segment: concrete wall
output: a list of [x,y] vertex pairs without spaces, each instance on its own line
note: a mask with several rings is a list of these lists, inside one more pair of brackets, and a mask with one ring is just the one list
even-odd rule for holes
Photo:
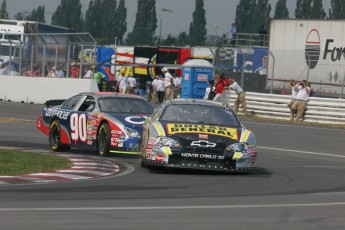
[[16,102],[35,103],[40,104],[44,104],[47,100],[58,99],[66,99],[72,96],[81,92],[98,92],[98,86],[94,80],[86,79],[49,78],[35,77],[7,76],[3,75],[0,78],[0,100],[10,100]]

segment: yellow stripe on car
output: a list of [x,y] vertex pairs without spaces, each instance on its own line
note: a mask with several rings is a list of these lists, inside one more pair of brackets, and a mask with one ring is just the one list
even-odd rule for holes
[[161,136],[165,136],[165,132],[164,129],[161,124],[157,122],[153,122],[152,124],[157,131],[158,135]]
[[167,146],[163,146],[163,148],[162,148],[164,152],[168,155],[172,155],[172,153],[171,148]]
[[232,159],[235,160],[237,160],[241,158],[243,154],[240,152],[235,152],[235,153]]
[[242,134],[240,140],[240,142],[247,142],[247,140],[249,136],[249,134],[252,132],[246,129],[242,132]]

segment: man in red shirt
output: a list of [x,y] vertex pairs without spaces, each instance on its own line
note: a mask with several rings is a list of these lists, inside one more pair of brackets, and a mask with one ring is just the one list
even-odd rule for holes
[[228,82],[223,73],[219,74],[216,74],[215,77],[215,89],[216,95],[213,100],[214,101],[221,102],[221,99],[223,92],[224,89],[227,89]]

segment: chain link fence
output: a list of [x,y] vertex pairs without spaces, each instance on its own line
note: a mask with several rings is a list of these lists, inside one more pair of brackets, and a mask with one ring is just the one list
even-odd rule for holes
[[75,78],[83,78],[85,69],[95,64],[96,40],[88,33],[65,33],[61,34],[55,33],[43,33],[39,34],[7,35],[0,40],[0,62],[2,63],[0,67],[0,74],[5,75],[14,75],[32,77],[52,77]]

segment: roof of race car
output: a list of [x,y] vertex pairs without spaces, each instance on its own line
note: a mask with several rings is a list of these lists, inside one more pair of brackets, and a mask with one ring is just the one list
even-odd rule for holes
[[130,98],[134,98],[146,100],[142,97],[134,94],[123,94],[115,92],[82,92],[78,94],[81,95],[87,95],[94,96],[99,98],[104,97],[115,97]]
[[165,106],[171,104],[187,104],[200,105],[204,105],[227,108],[229,106],[225,103],[223,104],[219,102],[215,102],[210,100],[196,99],[176,99],[172,100],[166,101],[161,105]]

